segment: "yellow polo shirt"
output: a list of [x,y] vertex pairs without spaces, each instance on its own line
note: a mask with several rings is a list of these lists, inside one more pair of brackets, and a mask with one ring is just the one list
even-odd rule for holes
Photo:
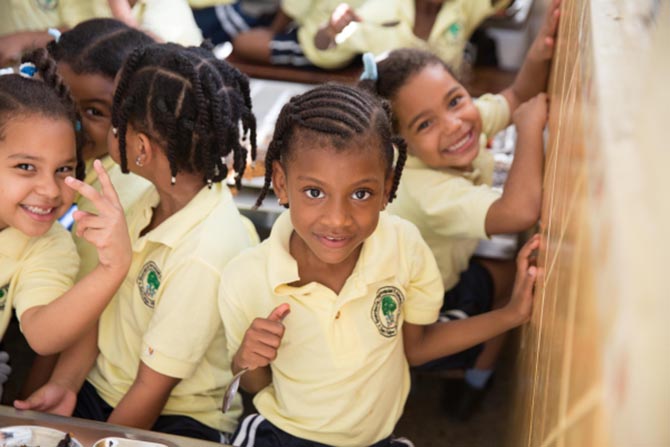
[[50,27],[73,27],[82,21],[97,17],[108,17],[112,15],[108,7],[107,0],[1,0],[0,5],[0,35],[23,31],[38,31],[45,30]]
[[[306,57],[314,64],[323,68],[337,68],[348,65],[357,55],[370,52],[376,55],[398,48],[419,48],[433,52],[455,69],[460,68],[465,47],[470,36],[483,20],[510,3],[510,0],[445,0],[436,18],[427,40],[417,37],[413,31],[415,20],[415,7],[414,0],[366,0],[356,11],[361,18],[362,22],[353,22],[336,37],[337,46],[327,50],[318,50],[314,44],[314,37],[319,27],[326,23],[328,14],[324,20],[323,14],[311,16],[302,23],[298,33],[298,39]],[[400,24],[390,27],[383,27],[378,24],[400,21]]]
[[223,268],[230,259],[250,245],[248,232],[241,220],[231,194],[225,185],[218,183],[209,190],[206,186],[183,208],[150,232],[140,236],[151,220],[153,207],[157,206],[159,199],[157,191],[152,188],[138,200],[127,216],[133,251],[133,257],[128,275],[101,317],[98,342],[100,353],[88,379],[107,403],[116,407],[134,382],[140,361],[159,373],[182,380],[173,390],[163,410],[162,415],[186,415],[220,431],[233,432],[242,409],[239,397],[230,411],[224,414],[220,411],[225,386],[232,378],[222,324],[217,309],[217,296]]
[[315,281],[299,288],[288,285],[299,279],[297,263],[289,251],[289,241],[293,230],[289,212],[285,212],[277,220],[268,239],[255,248],[244,252],[228,265],[223,273],[219,298],[219,307],[224,324],[229,355],[234,355],[254,317],[266,317],[278,304],[290,303],[291,311],[284,321],[285,332],[276,360],[271,364],[273,382],[255,396],[254,403],[259,412],[277,427],[295,436],[330,445],[345,446],[369,445],[390,435],[402,412],[410,385],[408,364],[403,350],[402,327],[404,321],[424,325],[435,323],[443,298],[443,288],[434,258],[416,228],[405,220],[382,213],[376,230],[364,243],[356,266],[339,295]]
[[475,100],[482,122],[483,129],[480,138],[480,151],[473,164],[473,170],[468,172],[455,169],[438,170],[430,168],[417,158],[412,156],[408,157],[401,179],[396,198],[388,207],[388,211],[414,223],[433,252],[441,272],[445,289],[449,290],[457,283],[461,272],[465,270],[477,246],[479,239],[488,238],[485,229],[485,221],[488,210],[492,203],[500,197],[500,193],[491,188],[493,172],[493,157],[486,147],[487,139],[502,130],[509,124],[510,116],[509,105],[503,96],[487,94]]
[[[109,176],[124,209],[127,213],[131,205],[151,187],[151,183],[145,179],[132,173],[127,174],[123,174],[119,165],[115,163],[109,155],[100,158],[102,163]],[[79,272],[77,276],[77,280],[82,278],[96,267],[98,263],[98,258],[97,249],[91,244],[84,239],[76,236],[76,222],[72,234],[81,260]],[[101,186],[97,173],[93,168],[93,160],[89,160],[86,164],[86,175],[84,182],[92,186],[100,192]],[[75,201],[80,210],[97,214],[97,210],[91,201],[77,194]]]
[[47,233],[39,237],[30,237],[11,226],[0,231],[0,341],[7,328],[12,314],[12,309],[16,309],[16,313],[19,321],[24,311],[35,306],[45,305],[58,298],[72,287],[79,263],[75,247],[68,232],[56,221]]

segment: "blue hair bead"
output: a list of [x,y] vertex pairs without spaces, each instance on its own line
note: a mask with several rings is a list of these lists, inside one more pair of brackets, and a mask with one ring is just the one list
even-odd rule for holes
[[378,78],[378,71],[376,62],[373,54],[369,52],[365,52],[362,57],[364,69],[360,77],[361,80],[369,80],[376,81]]
[[75,130],[76,132],[80,132],[82,127],[81,122],[80,120],[76,120],[75,125]]
[[32,78],[37,71],[37,70],[36,66],[32,63],[28,62],[26,63],[22,63],[19,68],[19,74],[24,77],[31,78]]

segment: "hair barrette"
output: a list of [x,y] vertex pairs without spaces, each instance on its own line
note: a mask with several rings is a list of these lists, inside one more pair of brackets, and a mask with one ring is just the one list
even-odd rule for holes
[[24,77],[28,78],[32,78],[37,71],[36,67],[33,63],[29,62],[25,62],[27,63],[22,63],[19,68],[19,74]]
[[365,52],[362,57],[364,69],[360,77],[361,80],[369,80],[376,81],[378,78],[378,71],[376,62],[373,54],[369,52]]
[[47,33],[54,38],[55,42],[58,43],[62,34],[61,31],[56,28],[48,28]]
[[4,68],[0,68],[0,76],[5,75],[15,74],[15,70],[11,67],[6,67]]

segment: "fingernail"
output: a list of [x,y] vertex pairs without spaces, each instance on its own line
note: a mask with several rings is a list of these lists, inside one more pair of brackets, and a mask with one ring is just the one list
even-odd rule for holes
[[77,184],[75,183],[79,181],[78,180],[71,176],[69,176],[65,178],[65,182],[68,184],[72,185]]

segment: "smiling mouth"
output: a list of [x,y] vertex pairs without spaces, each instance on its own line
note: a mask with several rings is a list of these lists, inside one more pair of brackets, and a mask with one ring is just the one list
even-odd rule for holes
[[473,137],[473,132],[471,129],[465,136],[455,143],[443,150],[450,154],[457,153],[468,147],[469,147],[471,141]]
[[318,237],[322,242],[325,245],[331,248],[338,248],[344,246],[351,238],[344,236],[329,236],[319,235]]
[[33,219],[40,221],[48,221],[52,220],[55,214],[57,207],[43,207],[31,205],[20,205]]

